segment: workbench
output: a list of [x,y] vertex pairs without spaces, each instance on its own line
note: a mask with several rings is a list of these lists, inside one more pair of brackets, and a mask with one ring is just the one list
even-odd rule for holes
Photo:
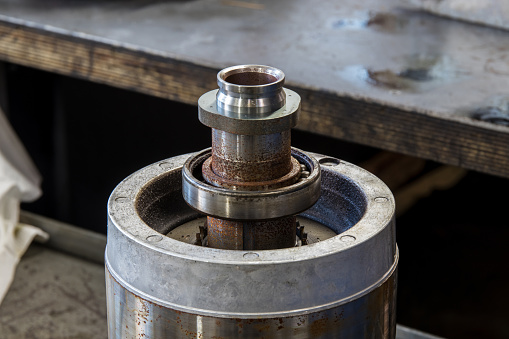
[[0,5],[0,60],[195,105],[200,95],[216,87],[216,72],[225,66],[250,63],[265,64],[281,68],[287,75],[287,86],[302,96],[302,113],[298,129],[499,176],[509,177],[508,77],[509,73],[509,32],[451,20],[419,12],[403,0],[323,1],[164,1],[160,0],[104,1],[53,0],[44,2],[29,0],[1,0]]

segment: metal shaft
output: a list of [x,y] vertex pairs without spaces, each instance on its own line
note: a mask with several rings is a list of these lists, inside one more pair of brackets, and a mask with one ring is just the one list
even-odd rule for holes
[[287,248],[295,246],[296,236],[296,219],[293,215],[289,217],[281,218],[270,221],[254,222],[244,221],[233,221],[210,217],[207,217],[208,245],[210,247],[225,249],[244,250],[261,250],[283,248]]
[[290,131],[266,135],[240,135],[226,132],[220,130],[212,129],[212,169],[216,174],[225,179],[243,182],[260,182],[272,180],[279,178],[290,172],[292,168],[291,157],[291,144]]
[[[204,178],[212,185],[229,189],[259,191],[294,183],[297,179],[301,169],[298,163],[295,173],[288,178],[295,166],[291,156],[291,133],[289,128],[276,133],[262,134],[244,134],[227,131],[217,128],[212,128],[212,159],[203,165]],[[223,70],[218,75],[219,90],[216,97],[217,109],[225,116],[237,119],[253,120],[262,119],[285,106],[286,96],[283,89],[284,75],[280,70],[265,66],[238,66]],[[270,249],[294,247],[296,234],[295,216],[288,216],[270,221],[227,220],[211,217],[207,217],[208,246],[223,249]]]

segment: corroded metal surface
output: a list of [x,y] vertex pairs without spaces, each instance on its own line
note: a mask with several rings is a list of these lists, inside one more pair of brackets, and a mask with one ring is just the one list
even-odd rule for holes
[[[166,234],[166,236],[179,241],[191,244],[202,246],[208,241],[208,235],[206,229],[207,216],[199,217],[179,225]],[[335,231],[322,224],[315,221],[299,215],[297,217],[297,241],[296,246],[302,246],[302,237],[306,240],[307,244],[312,244],[329,239],[337,235]],[[302,234],[301,229],[305,232],[303,237]]]
[[[71,338],[81,339],[90,338],[105,338],[107,334],[106,310],[104,306],[106,302],[104,275],[105,271],[103,266],[85,261],[81,258],[67,255],[59,251],[55,252],[42,248],[36,244],[32,244],[28,251],[23,257],[13,285],[4,301],[0,306],[0,331],[3,339],[10,339],[31,338],[36,330],[38,339]],[[396,339],[437,339],[439,338],[404,326],[396,325]],[[67,279],[76,286],[75,298],[60,297],[54,298],[53,292],[66,283]],[[85,246],[89,245],[95,248],[96,238],[88,233],[84,233],[79,229],[75,230],[82,234],[81,243]],[[102,311],[96,313],[97,318],[88,321],[83,312],[91,312],[95,309]],[[125,299],[126,291],[113,295],[118,302]],[[68,275],[71,270],[79,271],[85,278],[76,280],[76,274]],[[26,285],[35,283],[32,287],[38,292],[34,294]],[[47,327],[47,331],[37,324],[42,321]],[[54,255],[41,255],[41,251],[48,251]],[[145,300],[149,308],[156,305]],[[34,280],[34,269],[40,275]],[[77,316],[71,319],[73,309]],[[62,317],[62,321],[56,322],[56,317]],[[25,298],[27,294],[38,298]],[[49,305],[41,309],[40,305]],[[94,293],[91,299],[91,289]],[[51,293],[41,293],[49,290]],[[107,271],[105,276],[109,278]],[[110,286],[114,284],[106,283]]]
[[296,242],[296,218],[292,216],[269,221],[234,221],[207,217],[208,242],[208,246],[215,248],[241,250],[264,250],[278,248],[287,248],[294,247]]
[[279,188],[291,185],[299,180],[303,171],[302,170],[302,166],[295,158],[291,157],[291,169],[282,176],[280,177],[275,177],[274,179],[265,181],[240,181],[228,179],[218,176],[212,168],[212,156],[203,162],[202,173],[205,180],[212,185],[229,189],[248,191],[266,191],[266,190]]
[[244,135],[234,134],[215,129],[212,129],[212,169],[215,174],[224,179],[242,182],[265,181],[273,180],[284,176],[292,170],[291,155],[291,137],[290,130],[284,131],[280,133],[264,135]]
[[303,215],[328,227],[339,235],[310,245],[285,249],[252,251],[232,251],[192,245],[164,236],[167,224],[172,228],[182,224],[181,215],[189,215],[191,221],[199,217],[191,208],[176,202],[183,187],[167,184],[180,175],[188,155],[163,160],[171,167],[161,168],[158,163],[145,167],[124,180],[112,193],[108,205],[108,242],[106,256],[111,268],[134,288],[182,311],[199,310],[203,316],[219,313],[250,313],[254,318],[259,313],[292,314],[298,310],[311,308],[319,310],[342,301],[369,289],[390,274],[397,264],[397,250],[395,240],[394,199],[387,186],[370,173],[346,162],[331,163],[330,158],[314,154],[315,158],[323,163],[322,197]]
[[[329,166],[325,188],[322,198],[323,224],[335,231],[342,228],[345,232],[321,242],[309,245],[304,228],[297,224],[296,217],[282,206],[263,205],[274,196],[284,204],[292,204],[292,193],[296,192],[295,203],[306,206],[306,216],[312,216],[317,188],[310,191],[311,201],[306,193],[310,187],[322,184],[319,162],[313,157],[291,149],[289,128],[269,133],[241,133],[214,127],[212,149],[190,156],[180,168],[181,156],[173,159],[172,173],[182,172],[182,196],[189,205],[207,215],[206,227],[201,227],[193,245],[156,234],[146,234],[146,225],[138,219],[162,199],[152,200],[161,180],[153,177],[153,166],[142,169],[117,186],[109,201],[108,245],[105,260],[107,270],[109,330],[110,337],[198,337],[202,338],[261,337],[328,338],[337,336],[383,338],[395,338],[395,318],[396,274],[399,257],[394,234],[394,199],[388,188],[378,179],[354,166],[339,167],[343,162],[322,156],[323,166]],[[269,66],[243,65],[228,68],[218,73],[219,90],[216,101],[204,110],[215,106],[220,115],[231,121],[259,121],[284,107],[283,72]],[[275,208],[279,214],[277,218],[220,218],[199,206],[215,205],[219,210],[247,212],[254,207],[256,201],[263,201],[262,210]],[[281,179],[286,176],[292,178],[285,187],[273,189],[263,183]],[[231,204],[224,204],[221,194],[232,199],[237,192],[253,205],[230,199]],[[339,201],[347,203],[347,215],[338,217]],[[244,181],[255,185],[256,191],[241,190]],[[323,200],[331,202],[334,206],[330,212]],[[231,187],[231,182],[240,182],[239,187]],[[167,322],[156,325],[158,318]],[[301,246],[295,247],[297,235]],[[349,192],[354,199],[344,198]],[[127,195],[137,197],[130,202]],[[164,204],[164,210],[172,207]]]

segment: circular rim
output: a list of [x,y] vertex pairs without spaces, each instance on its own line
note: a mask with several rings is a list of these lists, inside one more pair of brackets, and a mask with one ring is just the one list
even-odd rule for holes
[[197,179],[193,174],[194,170],[201,167],[203,163],[211,154],[210,147],[187,159],[182,171],[182,190],[184,199],[188,205],[202,213],[218,218],[234,220],[268,220],[297,214],[313,206],[320,197],[320,167],[317,160],[298,149],[292,147],[292,156],[305,165],[310,169],[310,175],[304,180],[285,187],[266,191],[246,191],[232,190],[216,187]]
[[[262,65],[238,65],[229,67],[222,70],[217,74],[217,82],[219,87],[224,90],[242,94],[245,93],[254,94],[274,91],[281,88],[283,86],[285,79],[285,74],[281,70],[274,67]],[[229,76],[241,73],[247,73],[245,72],[261,73],[270,75],[276,78],[276,81],[264,84],[256,85],[243,85],[227,82],[226,80]]]
[[[145,186],[160,176],[170,172],[182,172],[185,161],[198,153],[190,153],[163,160],[147,166],[130,175],[116,186],[108,200],[108,216],[112,225],[126,237],[143,246],[168,255],[193,260],[200,259],[208,262],[225,263],[236,265],[243,263],[259,264],[268,263],[275,264],[306,260],[317,257],[325,256],[357,246],[382,231],[393,218],[395,213],[395,204],[394,197],[389,189],[381,180],[371,173],[359,167],[344,161],[329,169],[359,186],[366,196],[367,204],[366,211],[360,220],[352,227],[340,235],[351,235],[357,239],[353,242],[342,242],[338,236],[313,244],[297,248],[254,251],[260,255],[257,260],[247,260],[243,256],[247,251],[235,251],[196,246],[166,237],[158,243],[149,242],[146,238],[152,235],[161,235],[157,231],[147,225],[136,212],[136,206],[138,195]],[[318,160],[329,157],[312,153],[313,157]],[[375,201],[378,197],[387,198],[383,203]]]

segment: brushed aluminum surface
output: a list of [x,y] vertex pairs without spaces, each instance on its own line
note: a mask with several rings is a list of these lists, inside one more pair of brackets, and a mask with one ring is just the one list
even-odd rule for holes
[[396,296],[397,272],[392,274],[380,285],[368,293],[341,305],[315,312],[305,312],[292,316],[275,316],[267,318],[244,318],[236,317],[226,318],[201,315],[175,310],[145,299],[127,288],[106,270],[106,283],[108,302],[108,326],[109,338],[216,338],[301,338],[394,338],[396,334],[395,300]]

